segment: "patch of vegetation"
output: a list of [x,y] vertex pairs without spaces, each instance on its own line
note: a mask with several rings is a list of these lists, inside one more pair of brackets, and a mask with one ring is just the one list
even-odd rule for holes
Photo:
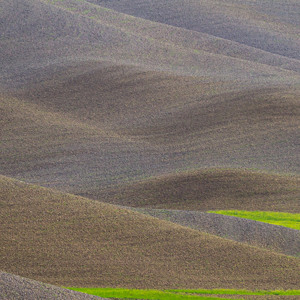
[[280,295],[284,296],[293,295],[300,295],[300,290],[269,290],[271,291],[265,290],[259,290],[255,291],[245,290],[225,289],[210,289],[212,290],[206,289],[197,289],[193,290],[189,289],[176,289],[172,290],[166,290],[169,292],[179,293],[200,294],[224,295]]
[[109,298],[131,299],[158,300],[193,300],[202,299],[200,300],[208,299],[206,300],[213,299],[218,299],[220,298],[203,296],[192,295],[178,294],[178,291],[175,292],[158,290],[144,290],[132,289],[110,288],[67,288],[69,289],[80,292],[92,295]]
[[261,211],[254,211],[232,210],[219,210],[217,211],[208,211],[208,213],[213,213],[227,215],[242,218],[258,221],[276,225],[278,225],[298,230],[300,230],[300,214],[292,213],[275,212]]
[[[260,290],[254,291],[246,290],[224,289],[181,289],[159,290],[145,290],[133,289],[111,288],[67,288],[72,290],[98,296],[110,298],[131,299],[142,299],[149,300],[153,299],[160,300],[183,300],[196,299],[220,299],[220,298],[195,295],[196,294],[223,295],[280,295],[284,296],[295,295],[300,295],[300,290]],[[192,295],[186,295],[188,294],[194,294]]]

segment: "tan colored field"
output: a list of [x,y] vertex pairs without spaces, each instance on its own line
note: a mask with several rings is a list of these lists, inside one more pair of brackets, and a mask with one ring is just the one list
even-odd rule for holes
[[258,288],[263,287],[267,289],[284,288],[296,288],[299,278],[299,260],[297,259],[248,246],[206,234],[110,205],[30,185],[1,176],[1,260],[0,265],[2,270],[49,283],[67,286],[115,286],[147,288],[162,288],[231,287]]
[[[259,90],[241,94],[230,92],[224,94],[218,90],[222,85],[205,84],[196,78],[171,76],[164,73],[152,72],[142,73],[136,68],[125,68],[126,80],[123,79],[121,67],[104,66],[100,64],[94,72],[89,65],[82,66],[80,70],[74,71],[73,77],[60,75],[52,82],[47,81],[10,95],[4,94],[0,105],[3,112],[3,136],[1,168],[4,175],[14,176],[27,181],[61,189],[77,194],[88,194],[96,199],[99,190],[110,185],[187,169],[198,169],[219,166],[235,168],[254,168],[274,170],[278,172],[297,172],[297,148],[295,144],[299,119],[298,90],[270,91]],[[209,95],[212,89],[216,88],[213,96]]]

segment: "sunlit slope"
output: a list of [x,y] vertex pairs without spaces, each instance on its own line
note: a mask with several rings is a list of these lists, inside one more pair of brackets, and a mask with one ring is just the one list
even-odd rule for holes
[[205,234],[173,224],[106,204],[62,193],[1,177],[1,255],[0,266],[2,270],[53,284],[68,286],[112,286],[158,288],[178,288],[215,287],[272,288],[296,288],[299,278],[299,261],[293,258],[254,248]]
[[224,209],[276,211],[283,212],[294,212],[299,213],[300,209],[299,204],[299,177],[295,176],[289,176],[275,175],[245,170],[223,169],[209,169],[192,172],[186,172],[168,175],[142,181],[106,190],[102,196],[99,191],[99,198],[112,203],[136,207],[141,207],[190,210],[203,210],[201,211]]
[[[7,87],[20,87],[30,80],[37,77],[43,67],[53,64],[60,66],[73,61],[101,60],[119,62],[130,64],[141,65],[147,68],[191,75],[204,76],[210,80],[219,79],[260,85],[286,83],[294,83],[299,81],[299,62],[293,59],[260,55],[253,50],[247,48],[243,57],[244,50],[239,49],[239,45],[224,45],[224,53],[222,40],[217,42],[220,46],[213,46],[214,42],[208,38],[195,35],[188,36],[186,30],[177,29],[173,33],[173,28],[164,24],[154,24],[152,29],[152,22],[135,18],[111,11],[85,1],[68,0],[64,1],[36,0],[17,0],[7,1],[1,2],[1,33],[1,52],[0,56],[1,70],[1,84]],[[253,58],[259,56],[265,57],[260,60]],[[235,52],[239,53],[236,58],[232,57]],[[202,48],[202,39],[207,46]]]
[[300,7],[299,2],[295,0],[283,1],[267,1],[263,0],[253,1],[229,0],[224,1],[216,0],[202,0],[198,1],[192,0],[166,0],[168,1],[156,0],[149,1],[141,0],[109,1],[94,0],[87,1],[98,4],[124,13],[158,22],[212,35],[218,37],[237,42],[270,52],[293,58],[299,59],[299,40],[296,35],[299,35],[299,17]]
[[[213,62],[213,56],[207,54],[220,54],[225,68],[226,60],[225,56],[233,57],[250,62],[257,62],[264,65],[276,66],[285,69],[294,70],[299,72],[299,61],[279,55],[275,55],[272,53],[229,40],[224,39],[200,32],[179,27],[171,26],[167,26],[164,22],[160,23],[147,20],[143,18],[136,18],[130,15],[120,13],[116,11],[104,8],[103,6],[110,5],[109,1],[101,1],[98,6],[88,4],[95,1],[82,1],[78,4],[71,0],[68,1],[56,2],[54,4],[84,15],[94,19],[102,23],[109,24],[129,34],[130,33],[137,37],[142,37],[159,43],[163,45],[177,47],[177,52],[181,52],[189,49],[194,51],[191,55],[198,53],[204,58],[211,60],[210,68],[216,67]],[[175,53],[175,48],[168,54],[174,57]],[[226,65],[226,70],[230,75],[230,66]],[[218,72],[223,73],[222,68],[219,68]],[[232,65],[238,61],[231,60]],[[123,3],[112,3],[117,6]],[[249,19],[255,18],[252,13]],[[133,3],[127,3],[129,8]],[[54,3],[50,0],[44,0],[47,2]],[[154,4],[149,2],[145,5]],[[194,71],[196,66],[189,72]],[[164,5],[163,2],[157,5]],[[186,16],[188,21],[190,16]],[[198,55],[198,64],[200,63]],[[160,58],[156,58],[158,62]],[[241,60],[239,63],[242,65]]]

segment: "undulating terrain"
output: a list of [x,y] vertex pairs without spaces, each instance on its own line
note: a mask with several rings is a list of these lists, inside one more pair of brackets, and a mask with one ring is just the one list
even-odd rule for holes
[[[79,0],[1,0],[0,5],[0,248],[1,291],[11,292],[9,297],[53,299],[51,292],[61,294],[62,299],[72,299],[74,293],[47,286],[47,294],[35,280],[59,286],[89,287],[170,288],[300,289],[300,230],[235,217],[206,213],[215,210],[234,210],[300,213],[299,127],[300,123],[300,3],[296,0]],[[83,294],[81,299],[93,299]]]
[[67,286],[93,286],[97,285],[110,286],[120,286],[144,288],[196,288],[200,285],[205,288],[224,287],[237,288],[241,285],[249,289],[261,288],[274,289],[290,288],[295,289],[299,280],[299,259],[239,243],[194,230],[111,205],[31,185],[1,176],[1,219],[4,223],[1,227],[1,244],[3,248],[0,265],[9,273],[16,273],[25,277],[34,277],[40,281]]

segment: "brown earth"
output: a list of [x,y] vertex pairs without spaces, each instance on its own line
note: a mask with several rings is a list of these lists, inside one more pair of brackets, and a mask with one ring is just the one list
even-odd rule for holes
[[[245,22],[244,26],[236,26],[236,36],[244,37],[246,27],[254,41],[269,40],[269,49],[260,49],[261,42],[251,45],[235,39],[198,30],[201,26],[185,26],[155,22],[124,14],[103,6],[122,5],[109,1],[93,4],[87,1],[5,0],[0,3],[1,31],[0,48],[1,136],[2,140],[0,166],[1,174],[76,194],[85,194],[97,199],[98,191],[108,186],[189,169],[196,170],[209,167],[254,168],[282,173],[299,173],[297,141],[299,122],[299,60],[292,55],[298,47],[294,38],[298,28],[285,13],[278,16],[278,7],[269,4],[271,14],[277,16],[276,22],[269,16],[262,21],[253,3],[246,3],[251,9],[230,3],[212,2],[218,3],[216,16],[209,1],[186,1],[184,11],[210,11],[212,29],[220,21],[225,34],[226,26],[237,20]],[[182,3],[178,0],[164,5],[158,1],[151,1],[154,11],[161,5],[167,19],[172,20],[178,14],[173,5]],[[186,20],[187,25],[197,20],[192,13]],[[139,12],[145,12],[143,7],[151,4],[139,2]],[[276,35],[279,46],[271,42]],[[286,12],[286,6],[279,4],[280,9]],[[135,8],[132,1],[128,8]],[[173,9],[165,11],[167,6]]]
[[247,210],[278,211],[300,213],[299,192],[299,176],[280,175],[240,169],[205,169],[197,171],[190,171],[156,177],[144,180],[131,184],[111,188],[98,192],[97,197],[103,201],[125,206],[172,209],[208,211],[206,210],[228,210],[232,209],[243,210]]
[[246,94],[214,92],[216,96],[209,96],[211,88],[219,89],[221,86],[202,83],[196,78],[172,76],[162,73],[152,72],[141,73],[140,69],[128,68],[123,69],[128,76],[124,81],[121,67],[105,66],[98,64],[93,72],[90,65],[83,65],[72,77],[54,78],[54,82],[44,82],[10,96],[4,94],[0,105],[3,113],[1,136],[5,142],[1,144],[2,156],[0,163],[2,174],[78,194],[88,194],[94,198],[98,198],[98,190],[110,185],[166,173],[172,173],[186,169],[198,169],[217,166],[267,169],[279,172],[297,172],[298,166],[297,147],[295,143],[299,121],[297,95],[298,91],[265,91],[259,90]]
[[[234,33],[243,39],[247,36],[248,40],[254,40],[256,44],[248,44],[233,37],[225,37],[203,32],[182,26],[170,26],[162,22],[158,23],[124,14],[103,7],[110,4],[102,2],[101,5],[94,5],[86,1],[67,0],[63,1],[41,0],[8,0],[1,2],[1,30],[2,34],[0,59],[3,63],[4,82],[14,87],[24,83],[44,66],[63,65],[68,62],[92,60],[122,62],[128,65],[138,65],[157,70],[167,70],[173,73],[202,76],[212,79],[218,78],[241,81],[250,86],[255,83],[268,87],[270,83],[293,82],[292,78],[299,80],[299,66],[298,56],[299,44],[297,37],[299,29],[293,25],[286,25],[284,20],[275,20],[252,12],[242,16],[237,6],[233,13],[245,23],[247,35],[242,25],[237,26],[235,18],[230,19],[231,9],[225,4],[218,1],[200,1],[196,10],[190,2],[169,1],[167,6],[156,1],[146,2],[146,5],[157,5],[164,10],[164,15],[173,14],[172,19],[176,20],[176,13],[173,9],[165,10],[178,5],[177,9],[183,5],[188,9],[179,11],[186,14],[191,8],[195,12],[177,20],[186,23],[205,20],[205,6],[213,6],[218,3],[216,7],[220,12],[214,15],[213,11],[208,12],[212,18],[210,26],[218,24],[225,33]],[[143,13],[143,8],[131,2],[127,7],[137,8]],[[273,47],[268,49],[259,49],[268,44]],[[231,22],[235,28],[228,30]],[[300,8],[294,7],[295,14]],[[264,18],[263,23],[256,18]],[[286,12],[286,6],[280,5]],[[201,10],[202,19],[198,17]],[[222,24],[226,18],[229,22]],[[242,11],[247,13],[247,7]]]
[[220,287],[280,289],[297,288],[299,280],[299,260],[297,259],[224,239],[131,211],[95,201],[57,192],[10,179],[1,176],[1,253],[0,268],[4,271],[52,284],[67,286],[102,286],[146,288],[216,288]]
[[222,237],[245,243],[288,255],[299,257],[300,253],[300,231],[284,227],[246,219],[223,215],[196,211],[170,210],[165,209],[133,208],[133,210],[181,225]]
[[[5,0],[0,2],[0,128],[1,142],[0,173],[10,177],[111,203],[141,207],[202,210],[213,209],[239,209],[299,212],[299,173],[298,144],[300,83],[299,5],[296,1],[200,0],[149,1]],[[12,273],[59,285],[151,287],[189,287],[296,288],[299,281],[299,260],[217,237],[107,204],[57,192],[1,177],[1,253],[0,268]]]

